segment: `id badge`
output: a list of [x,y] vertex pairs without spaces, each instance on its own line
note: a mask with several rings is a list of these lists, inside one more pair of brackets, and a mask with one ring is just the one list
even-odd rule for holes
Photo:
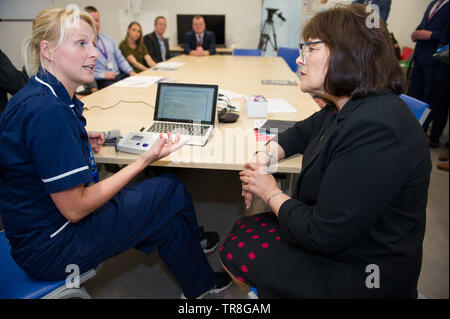
[[111,62],[107,62],[107,65],[106,65],[109,70],[113,70],[113,63]]

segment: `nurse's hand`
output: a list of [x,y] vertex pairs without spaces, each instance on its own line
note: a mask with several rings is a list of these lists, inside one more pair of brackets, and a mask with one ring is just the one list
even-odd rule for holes
[[89,143],[90,143],[92,148],[95,153],[99,152],[105,141],[104,135],[102,133],[98,132],[88,132],[88,137]]
[[160,159],[165,157],[179,149],[186,144],[189,140],[180,141],[180,136],[178,133],[173,141],[170,133],[168,133],[166,138],[160,133],[160,138],[158,143],[149,150],[142,154],[141,157],[149,164],[157,161]]

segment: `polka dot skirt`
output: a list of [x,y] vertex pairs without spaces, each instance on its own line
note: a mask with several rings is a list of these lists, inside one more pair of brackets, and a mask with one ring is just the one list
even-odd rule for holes
[[259,271],[259,267],[263,267],[263,256],[267,254],[273,254],[274,247],[280,239],[278,223],[278,217],[272,212],[267,213],[257,214],[245,217],[235,223],[224,244],[220,249],[220,256],[223,264],[237,279],[253,287],[257,286],[255,280],[256,275]]

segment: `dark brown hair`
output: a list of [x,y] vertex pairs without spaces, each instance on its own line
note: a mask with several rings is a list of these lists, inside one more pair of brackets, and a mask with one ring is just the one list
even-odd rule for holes
[[316,15],[309,20],[302,31],[302,37],[305,42],[314,39],[320,39],[325,43],[330,51],[329,63],[324,85],[325,91],[329,94],[336,97],[347,96],[356,99],[390,89],[396,94],[400,94],[404,92],[406,84],[406,78],[398,63],[390,36],[385,24],[380,17],[378,26],[367,26],[367,21],[371,22],[371,11],[366,12],[366,6],[357,4],[339,5]]
[[157,21],[157,20],[162,19],[164,19],[166,22],[166,18],[163,16],[157,16],[154,21],[154,25],[156,25]]
[[142,53],[144,44],[143,39],[143,33],[142,26],[136,21],[132,21],[128,26],[125,41],[127,41],[129,36],[128,34],[128,30],[134,25],[135,25],[139,26],[140,30],[140,36],[138,40],[136,41],[137,47],[138,52]]
[[98,12],[98,10],[93,6],[87,6],[84,8],[84,12],[85,11],[89,13]]

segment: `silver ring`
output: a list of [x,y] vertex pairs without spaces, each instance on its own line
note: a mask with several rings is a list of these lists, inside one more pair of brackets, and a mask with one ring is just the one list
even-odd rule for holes
[[246,177],[243,178],[243,183],[246,184],[247,184],[246,179]]

